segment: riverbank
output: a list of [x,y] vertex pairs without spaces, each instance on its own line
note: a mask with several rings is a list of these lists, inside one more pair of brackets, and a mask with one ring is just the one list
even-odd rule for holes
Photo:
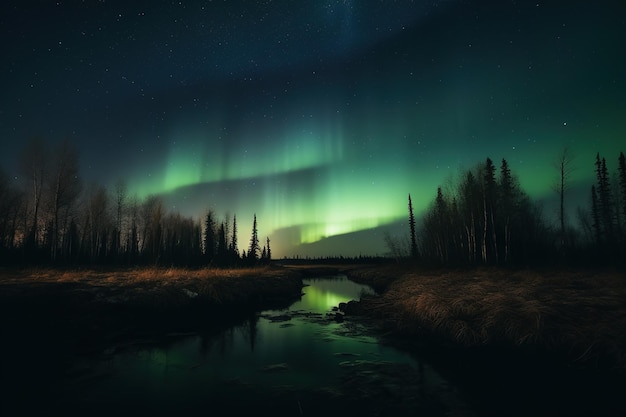
[[345,271],[354,281],[370,284],[383,293],[380,297],[363,300],[362,310],[380,320],[387,331],[400,336],[423,336],[462,348],[506,349],[524,353],[538,353],[554,355],[574,366],[626,371],[626,298],[626,275],[612,271],[523,270],[485,269],[450,271],[422,271],[412,266],[387,266],[349,269]]
[[53,329],[58,338],[72,338],[91,341],[115,338],[133,337],[146,332],[184,331],[193,328],[226,324],[263,309],[289,305],[300,297],[302,286],[301,276],[298,272],[282,268],[264,267],[243,269],[200,269],[196,270],[152,268],[99,270],[7,269],[0,270],[0,310],[5,328],[21,333]]

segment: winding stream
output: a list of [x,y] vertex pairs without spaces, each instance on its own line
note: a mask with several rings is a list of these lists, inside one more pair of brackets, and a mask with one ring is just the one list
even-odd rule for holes
[[[0,416],[123,416],[127,415],[168,416],[444,416],[604,416],[626,415],[626,405],[623,399],[626,383],[621,375],[581,370],[556,358],[508,353],[495,349],[447,348],[428,339],[384,340],[366,319],[349,316],[342,320],[333,309],[341,303],[356,300],[372,290],[348,280],[344,275],[305,280],[302,298],[285,309],[256,312],[243,319],[230,316],[207,318],[206,322],[217,323],[199,329],[197,324],[185,326],[186,333],[132,333],[116,338],[107,333],[100,343],[88,343],[79,350],[76,345],[88,321],[60,323],[54,320],[43,326],[33,323],[10,329],[0,351]],[[155,328],[164,328],[156,317]]]
[[138,341],[123,345],[109,347],[95,355],[73,359],[62,378],[52,386],[52,402],[47,408],[57,414],[111,415],[134,412],[144,415],[283,415],[296,416],[321,415],[406,415],[421,412],[430,415],[442,415],[453,409],[464,406],[448,383],[429,366],[398,350],[380,343],[366,323],[353,320],[338,322],[332,309],[342,302],[357,300],[371,289],[348,280],[343,276],[306,280],[302,298],[284,310],[264,311],[229,329],[216,333],[171,334],[159,341]]

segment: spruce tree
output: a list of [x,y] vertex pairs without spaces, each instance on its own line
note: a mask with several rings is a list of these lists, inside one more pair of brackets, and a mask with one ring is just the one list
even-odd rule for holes
[[413,210],[412,202],[410,194],[408,196],[409,220],[411,240],[411,255],[414,259],[418,257],[418,251],[416,239],[415,220]]
[[217,246],[217,250],[216,254],[218,263],[222,265],[226,264],[228,251],[226,240],[226,227],[224,222],[222,222],[219,229],[218,233]]
[[258,260],[260,250],[258,236],[257,223],[256,214],[254,214],[253,226],[250,240],[250,244],[247,256],[248,260],[252,262]]
[[615,245],[615,220],[612,194],[609,180],[609,176],[605,158],[600,158],[599,152],[596,157],[596,173],[598,184],[597,193],[597,197],[599,221],[604,238],[607,244],[611,245]]
[[596,243],[597,245],[601,245],[602,241],[603,233],[601,222],[600,210],[599,205],[598,198],[595,185],[592,185],[591,189],[592,211],[592,217],[593,223],[592,225],[594,232]]
[[233,259],[232,260],[233,262],[238,259],[240,258],[239,252],[237,246],[237,226],[236,215],[233,215],[232,233],[231,237],[231,241],[229,246],[229,250],[231,254]]
[[216,253],[217,246],[216,229],[216,225],[213,212],[209,210],[206,216],[205,220],[204,241],[204,245],[205,261],[208,265],[214,260]]
[[626,159],[623,152],[620,152],[619,161],[619,169],[618,167],[619,175],[619,179],[621,198],[621,205],[622,205],[621,209],[623,213],[624,219],[626,222]]

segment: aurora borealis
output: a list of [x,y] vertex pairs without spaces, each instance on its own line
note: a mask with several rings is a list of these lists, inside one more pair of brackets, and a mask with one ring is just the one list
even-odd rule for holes
[[3,52],[0,106],[1,168],[16,173],[15,159],[24,143],[34,135],[54,144],[68,137],[79,146],[83,182],[111,187],[121,178],[138,197],[161,194],[169,209],[200,218],[210,207],[220,216],[236,214],[244,242],[255,212],[259,221],[259,236],[270,236],[275,256],[384,254],[383,231],[402,228],[407,215],[406,198],[411,193],[417,214],[431,203],[437,188],[488,156],[497,161],[505,157],[530,197],[545,202],[548,217],[556,173],[553,164],[566,145],[573,151],[577,168],[571,177],[571,198],[582,205],[594,176],[593,163],[597,151],[607,158],[614,170],[619,151],[626,151],[626,16],[626,4],[621,1],[400,1],[335,1],[39,1],[3,2],[0,15]]

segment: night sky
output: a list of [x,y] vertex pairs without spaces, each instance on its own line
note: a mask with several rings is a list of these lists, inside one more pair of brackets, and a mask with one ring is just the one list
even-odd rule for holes
[[626,151],[626,1],[370,1],[4,1],[0,7],[1,62],[0,107],[1,167],[19,181],[15,159],[26,142],[36,136],[53,145],[69,138],[80,150],[81,175],[87,192],[96,183],[112,188],[120,178],[139,199],[154,193],[162,196],[168,209],[199,219],[210,207],[220,217],[237,214],[241,245],[245,245],[256,212],[261,240],[269,235],[274,256],[376,255],[386,253],[383,232],[406,233],[407,194],[411,192],[417,215],[435,198],[436,189],[489,156],[498,164],[505,157],[530,197],[544,203],[548,218],[556,174],[554,162],[567,145],[575,157],[571,196],[584,205],[594,177],[595,152],[606,157],[611,171],[616,168],[619,151]]

